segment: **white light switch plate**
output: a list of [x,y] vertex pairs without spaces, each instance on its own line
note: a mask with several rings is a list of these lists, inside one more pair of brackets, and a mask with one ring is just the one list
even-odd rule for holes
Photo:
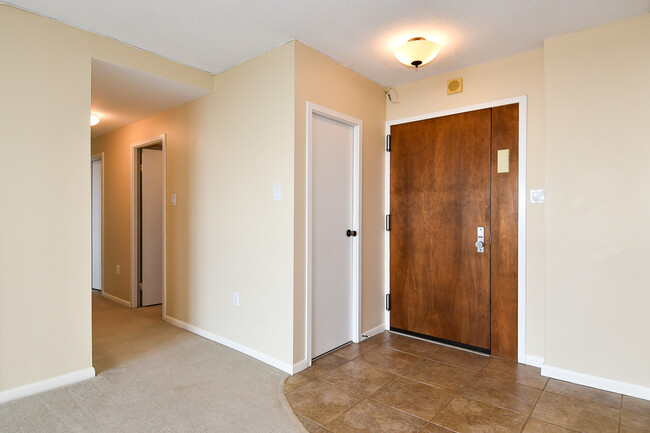
[[171,194],[171,206],[176,206],[176,194]]
[[531,204],[543,204],[545,200],[544,193],[544,189],[531,189],[530,192],[530,200]]
[[273,201],[280,201],[281,199],[281,185],[274,185],[273,188]]

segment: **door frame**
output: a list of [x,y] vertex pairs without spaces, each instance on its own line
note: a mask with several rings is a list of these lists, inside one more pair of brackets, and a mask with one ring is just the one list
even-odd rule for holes
[[[104,157],[104,152],[99,152],[99,153],[91,155],[91,192],[92,190],[92,163],[95,161],[101,161],[101,213],[100,217],[101,221],[101,248],[100,252],[101,258],[101,287],[100,292],[101,296],[104,296],[105,277],[105,258],[104,225],[105,217],[104,219],[105,207],[105,180]],[[92,246],[91,248],[91,267],[92,265]],[[92,270],[91,272],[91,288],[92,286]],[[92,203],[92,193],[91,195],[91,205]],[[91,217],[91,224],[92,222],[92,215]],[[91,241],[92,239],[92,232],[91,234]],[[91,231],[92,229],[92,223],[91,225]]]
[[[526,209],[527,205],[526,196],[526,155],[527,95],[520,96],[434,112],[420,115],[397,119],[386,122],[386,135],[390,135],[391,126],[395,125],[457,114],[489,108],[519,103],[519,111],[518,144],[519,149],[518,174],[518,231],[517,235],[518,243],[518,334],[517,358],[519,363],[526,363],[526,235]],[[384,243],[385,252],[384,271],[385,294],[390,294],[390,232],[385,230]],[[385,211],[386,215],[390,214],[390,152],[385,152]],[[385,311],[385,323],[386,329],[390,329],[390,311]]]
[[352,238],[352,326],[352,332],[353,342],[358,343],[361,339],[361,284],[362,280],[361,265],[361,248],[363,233],[361,226],[361,202],[362,138],[362,122],[363,121],[307,101],[307,141],[306,164],[306,306],[306,333],[305,356],[308,367],[312,362],[312,265],[313,261],[312,250],[312,225],[313,221],[312,198],[312,116],[318,115],[339,123],[353,127],[354,142],[353,147],[353,168],[352,229],[357,231],[357,236]]
[[166,191],[167,165],[166,161],[167,141],[167,134],[161,134],[161,135],[153,137],[130,144],[131,162],[131,210],[130,214],[131,224],[131,247],[130,251],[131,257],[131,308],[138,308],[138,274],[137,270],[138,262],[138,205],[137,201],[138,197],[138,161],[137,154],[138,150],[144,148],[160,144],[162,147],[163,170],[162,189],[163,200],[162,247],[163,251],[162,268],[162,318],[166,317],[166,226],[167,212]]

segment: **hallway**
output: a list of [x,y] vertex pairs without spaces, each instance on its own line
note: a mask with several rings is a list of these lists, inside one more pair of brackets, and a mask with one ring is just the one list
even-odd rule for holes
[[361,343],[348,345],[315,361],[310,368],[286,380],[285,389],[286,398],[309,432],[358,433],[394,432],[415,433],[573,433],[650,433],[650,402],[630,397],[547,378],[540,375],[540,369],[498,358],[481,355],[388,332],[384,332]]
[[282,396],[282,384],[287,374],[247,356],[161,321],[161,305],[133,310],[101,298],[98,292],[93,291],[93,364],[98,376],[82,382],[0,405],[0,433],[33,432],[63,433],[78,432],[300,432],[304,431]]

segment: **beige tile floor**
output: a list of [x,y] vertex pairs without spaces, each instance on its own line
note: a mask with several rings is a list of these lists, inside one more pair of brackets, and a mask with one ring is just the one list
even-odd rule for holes
[[315,361],[311,367],[289,378],[284,385],[285,397],[309,433],[379,432],[468,433],[506,433],[513,432],[536,433],[650,433],[650,401],[643,400],[547,378],[540,375],[540,369],[493,357],[485,356],[388,332],[384,332],[359,344],[351,344]]

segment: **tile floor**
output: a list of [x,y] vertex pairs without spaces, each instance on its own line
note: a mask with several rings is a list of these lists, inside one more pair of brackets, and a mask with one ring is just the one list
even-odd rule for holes
[[650,433],[650,401],[643,400],[547,378],[540,376],[540,369],[497,358],[485,356],[391,333],[385,332],[358,344],[351,344],[315,361],[311,367],[289,378],[285,383],[284,392],[289,403],[308,432],[318,433],[377,432],[468,433],[516,432],[533,433]]

